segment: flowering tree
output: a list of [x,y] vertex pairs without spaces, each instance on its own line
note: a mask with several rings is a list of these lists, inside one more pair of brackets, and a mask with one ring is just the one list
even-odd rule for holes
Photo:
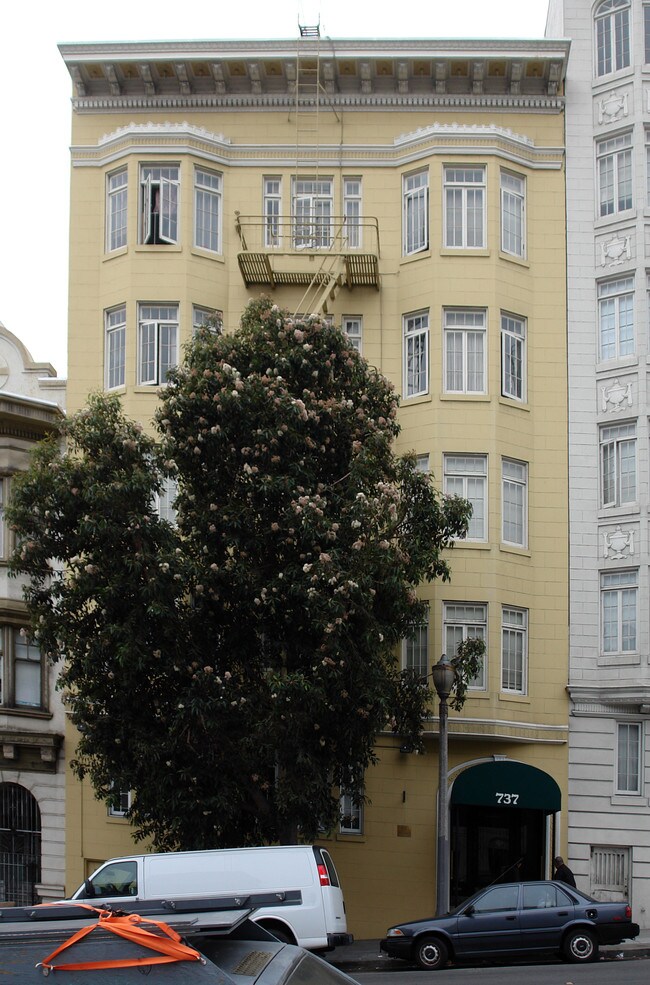
[[[416,585],[451,574],[442,553],[466,528],[471,506],[464,500],[442,497],[411,457],[395,457],[397,401],[390,384],[360,357],[343,333],[314,317],[295,323],[265,299],[249,304],[238,331],[227,336],[204,330],[189,344],[182,366],[173,371],[156,414],[157,442],[123,416],[117,399],[95,394],[86,408],[63,425],[65,452],[54,439],[41,446],[28,473],[16,483],[11,519],[21,539],[12,568],[31,577],[27,598],[40,644],[53,659],[64,658],[60,680],[68,710],[80,734],[75,771],[91,779],[98,796],[110,800],[117,789],[134,791],[130,816],[139,837],[150,836],[158,849],[209,847],[311,838],[338,820],[337,788],[360,790],[378,732],[390,727],[415,749],[421,747],[421,727],[432,694],[424,681],[398,670],[396,645],[424,615]],[[176,524],[160,518],[155,497],[169,477],[177,481]]]

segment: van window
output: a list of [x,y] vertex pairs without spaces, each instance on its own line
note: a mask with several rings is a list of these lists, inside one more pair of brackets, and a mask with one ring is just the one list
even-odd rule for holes
[[339,888],[339,881],[336,869],[333,861],[329,853],[324,849],[320,849],[320,853],[323,861],[326,866],[331,886]]
[[[92,879],[87,882],[87,897],[104,898],[114,896],[137,896],[137,863],[133,861],[119,861],[106,864]],[[92,889],[89,893],[88,888]]]

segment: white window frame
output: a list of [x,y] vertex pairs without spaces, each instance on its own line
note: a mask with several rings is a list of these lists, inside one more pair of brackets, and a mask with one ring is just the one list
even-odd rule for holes
[[403,175],[403,200],[402,219],[403,255],[408,256],[429,250],[429,173],[426,169]]
[[124,818],[132,805],[132,792],[120,790],[118,795],[120,802],[120,807],[118,808],[111,805],[108,806],[108,816],[115,818]]
[[488,457],[484,454],[446,453],[443,457],[443,487],[445,495],[452,496],[457,495],[469,501],[473,508],[466,536],[460,541],[486,542],[488,534]]
[[430,671],[429,664],[429,614],[427,610],[427,614],[422,621],[412,625],[413,635],[402,640],[402,666],[404,670],[413,670],[423,679],[427,677]]
[[354,803],[354,795],[341,789],[339,802],[340,810],[339,833],[347,835],[363,835],[364,831],[364,819],[363,802]]
[[363,315],[342,315],[342,328],[348,338],[351,345],[361,354],[363,350]]
[[521,259],[526,257],[526,181],[524,177],[509,171],[502,170],[500,174],[501,218],[501,251]]
[[362,245],[362,177],[345,177],[343,181],[343,205],[344,227],[344,240],[347,249],[360,249]]
[[486,603],[464,602],[443,602],[443,633],[442,648],[450,660],[456,656],[458,645],[469,638],[477,638],[482,640],[486,646],[486,650],[482,658],[481,667],[477,675],[468,685],[469,690],[487,690],[487,648],[488,634],[487,630],[488,608]]
[[503,457],[502,462],[502,543],[526,549],[528,542],[528,465],[523,462]]
[[445,393],[468,394],[486,394],[487,378],[487,313],[485,309],[471,309],[449,308],[443,311],[444,361],[443,373]]
[[219,309],[205,307],[198,305],[192,305],[192,329],[194,335],[200,328],[207,327],[216,334],[220,334],[222,330],[223,320],[223,311]]
[[630,66],[631,50],[630,28],[631,24],[629,0],[604,0],[594,11],[594,33],[595,73],[598,78],[617,72]]
[[597,188],[597,215],[602,218],[622,213],[631,210],[633,206],[633,178],[632,133],[628,131],[618,135],[597,141],[596,146]]
[[613,425],[602,425],[599,430],[600,488],[601,508],[611,508],[628,506],[637,502],[638,475],[636,423],[632,422],[623,422]]
[[519,607],[503,605],[502,610],[501,649],[501,691],[506,693],[519,694],[523,695],[527,694],[528,676],[528,611]]
[[149,245],[174,244],[179,243],[180,225],[180,167],[176,165],[140,165],[140,198],[139,203],[140,225],[139,243]]
[[429,391],[429,310],[418,311],[403,316],[403,393],[405,398],[409,398],[427,395]]
[[[629,871],[629,848],[606,845],[591,845],[590,850],[590,879],[589,894],[593,896],[597,893],[621,893],[628,899]],[[598,896],[596,898],[610,898]]]
[[106,390],[116,389],[124,386],[126,382],[126,304],[105,311],[105,386]]
[[333,178],[303,178],[293,177],[292,182],[292,211],[293,243],[294,249],[330,249],[333,241]]
[[46,661],[39,647],[31,641],[28,629],[12,625],[0,625],[0,707],[22,710],[46,710]]
[[522,403],[527,402],[527,326],[526,319],[509,313],[501,312],[501,392],[504,397]]
[[276,248],[282,245],[282,178],[278,176],[266,176],[263,180],[263,204],[264,226],[264,244],[266,248]]
[[609,656],[616,655],[627,656],[638,653],[638,610],[639,574],[636,568],[600,572],[600,649],[602,654]]
[[194,247],[216,254],[222,254],[222,184],[223,180],[221,174],[201,167],[194,167]]
[[107,175],[106,232],[106,252],[112,252],[127,247],[128,209],[128,173],[127,168],[122,168]]
[[429,474],[430,470],[430,457],[429,453],[424,453],[416,455],[416,471],[426,474]]
[[486,248],[486,165],[446,165],[444,169],[443,210],[444,245],[446,249],[460,249],[467,250]]
[[617,795],[633,796],[642,794],[643,760],[643,750],[644,738],[642,722],[618,722],[616,726],[616,756],[615,779],[615,791]]
[[178,494],[178,483],[177,479],[171,476],[162,476],[162,487],[159,492],[154,493],[154,508],[156,512],[161,519],[166,521],[173,527],[177,527],[177,520],[178,514],[175,505],[175,501]]
[[644,64],[650,64],[650,4],[644,2],[643,7],[644,44]]
[[635,355],[634,296],[634,276],[629,276],[597,282],[598,310],[599,358],[603,361]]
[[13,540],[10,529],[6,522],[5,510],[9,501],[11,482],[11,477],[7,475],[0,475],[0,559],[7,559],[12,552],[12,544]]
[[[178,304],[164,304],[138,303],[138,385],[154,386],[165,384],[167,371],[178,364],[179,338]],[[165,358],[167,350],[173,351],[173,357]]]

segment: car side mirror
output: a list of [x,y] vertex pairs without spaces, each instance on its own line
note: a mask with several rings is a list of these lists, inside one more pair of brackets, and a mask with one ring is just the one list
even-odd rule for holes
[[86,879],[84,882],[84,888],[86,896],[91,898],[95,896],[95,891],[94,886],[90,879]]
[[463,915],[468,916],[472,916],[475,911],[475,908],[473,904],[471,904],[463,911]]

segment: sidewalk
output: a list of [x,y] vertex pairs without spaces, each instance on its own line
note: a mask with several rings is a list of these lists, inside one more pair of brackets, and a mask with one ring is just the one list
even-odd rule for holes
[[[378,939],[356,941],[351,945],[339,947],[324,956],[327,961],[341,970],[352,975],[365,972],[397,970],[402,962],[380,955]],[[650,957],[650,930],[642,930],[637,939],[618,944],[600,947],[600,960],[614,960],[621,954],[623,959],[634,959]]]

